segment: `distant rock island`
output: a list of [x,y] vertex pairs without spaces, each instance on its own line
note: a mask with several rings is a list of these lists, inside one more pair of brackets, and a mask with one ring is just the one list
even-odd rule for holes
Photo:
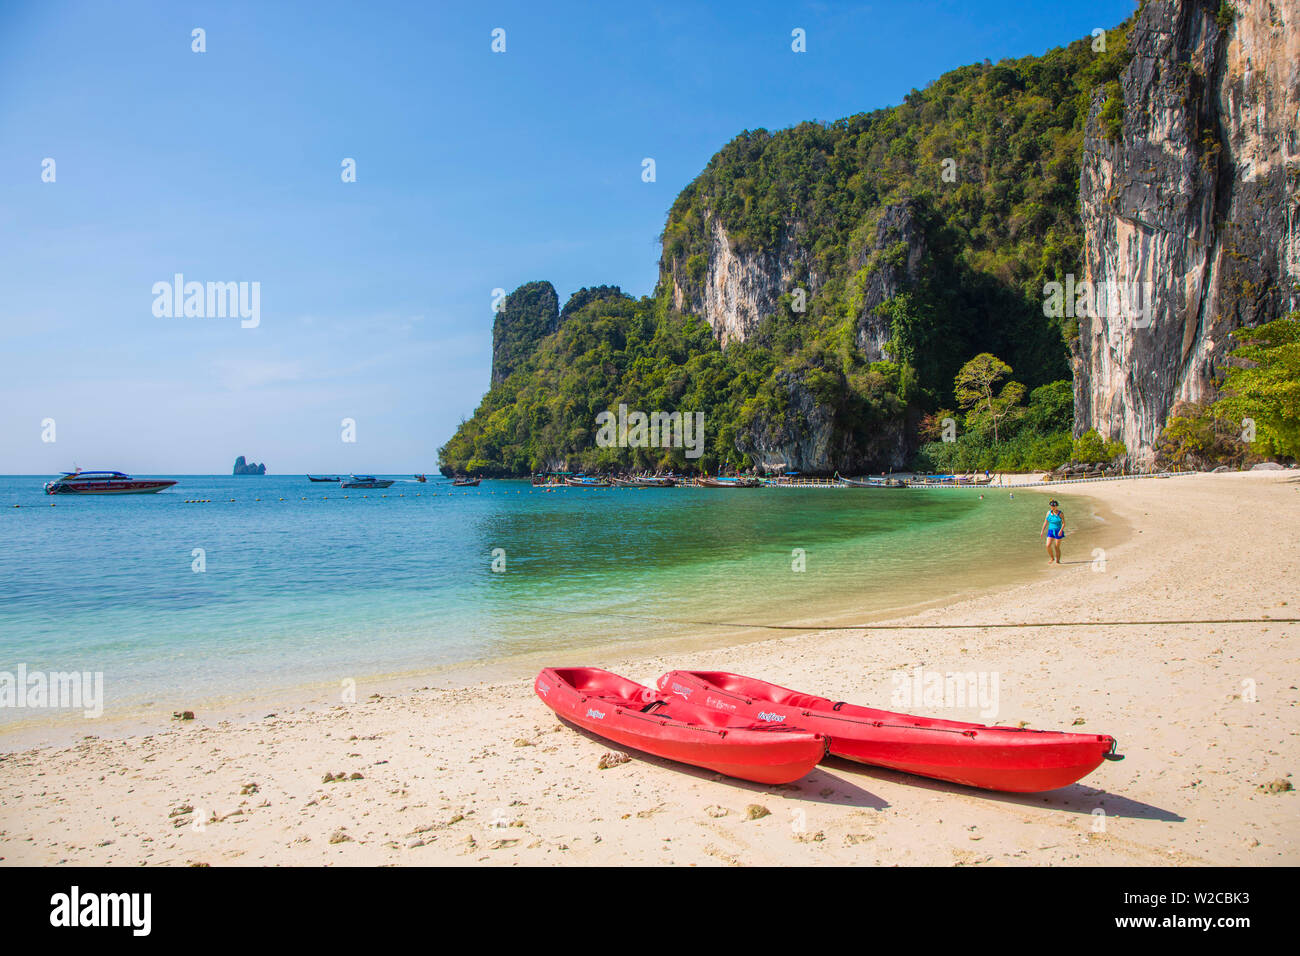
[[245,457],[241,455],[235,460],[232,475],[266,475],[266,465],[248,462],[246,462]]

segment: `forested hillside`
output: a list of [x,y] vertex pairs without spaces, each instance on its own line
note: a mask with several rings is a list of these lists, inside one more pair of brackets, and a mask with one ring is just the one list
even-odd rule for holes
[[[1079,167],[1085,123],[1093,97],[1115,98],[1127,57],[1125,24],[1099,40],[1089,37],[1041,56],[961,67],[893,107],[824,124],[809,122],[780,132],[746,131],[727,144],[674,202],[665,226],[656,295],[635,301],[608,287],[580,291],[555,317],[556,299],[549,283],[530,283],[508,296],[496,319],[493,382],[479,409],[440,451],[444,471],[504,475],[552,469],[792,467],[824,472],[878,470],[915,462],[923,442],[934,436],[935,414],[951,408],[962,433],[961,448],[945,449],[944,466],[1049,467],[1071,454],[1069,414],[1061,415],[1062,387],[1043,388],[1069,379],[1068,347],[1073,321],[1043,316],[1043,285],[1079,268],[1082,234],[1079,218]],[[706,455],[688,462],[680,449],[599,448],[594,416],[621,403],[639,409],[706,413]],[[995,443],[956,400],[955,380],[965,364],[986,353],[1006,364],[1018,401]]]

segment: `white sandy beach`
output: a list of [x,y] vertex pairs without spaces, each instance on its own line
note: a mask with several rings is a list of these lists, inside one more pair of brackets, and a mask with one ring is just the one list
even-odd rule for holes
[[[833,760],[794,785],[764,788],[634,753],[630,762],[598,771],[600,756],[615,747],[563,725],[533,694],[529,677],[452,688],[447,675],[375,689],[361,686],[356,704],[289,709],[270,699],[256,719],[159,721],[152,732],[90,736],[72,746],[28,749],[0,736],[0,841],[2,864],[561,865],[565,864],[1294,865],[1300,862],[1300,795],[1284,786],[1300,766],[1300,625],[1285,623],[1128,625],[1125,621],[1300,617],[1300,473],[1289,471],[1071,485],[1046,492],[1094,498],[1114,524],[1099,562],[1093,531],[1066,537],[1063,564],[1035,578],[897,622],[941,625],[940,629],[821,631],[655,659],[555,661],[599,665],[647,683],[674,666],[738,671],[833,698],[888,708],[899,671],[996,673],[1001,697],[996,723],[1112,734],[1126,760],[1106,763],[1076,785],[1040,795],[995,794]],[[960,628],[957,624],[1079,621],[1072,627]],[[979,721],[976,710],[916,708],[914,712]]]

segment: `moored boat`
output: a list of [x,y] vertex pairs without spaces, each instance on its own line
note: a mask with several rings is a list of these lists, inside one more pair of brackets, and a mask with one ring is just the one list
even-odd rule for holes
[[713,488],[755,488],[762,487],[762,483],[759,479],[742,477],[726,478],[709,477],[705,476],[697,480],[698,487]]
[[599,668],[544,668],[535,679],[534,691],[560,717],[602,737],[649,754],[705,768],[742,779],[769,784],[788,783],[807,775],[826,753],[826,738],[797,727],[778,726],[752,717],[741,717],[715,709],[661,696],[655,690]]
[[349,479],[341,483],[341,489],[382,489],[390,487],[395,481],[391,479],[381,479],[374,476],[362,476],[352,475]]
[[569,487],[594,488],[606,488],[611,487],[611,482],[603,478],[593,478],[582,475],[566,478],[564,484]]
[[941,475],[916,476],[906,482],[909,487],[967,487],[982,486],[990,484],[992,480],[992,475],[981,476]]
[[481,478],[457,478],[452,481],[452,487],[477,487],[480,482]]
[[1114,758],[1116,742],[1112,736],[1034,730],[926,718],[863,707],[795,691],[764,681],[724,672],[671,671],[657,680],[661,695],[720,710],[730,715],[798,725],[830,738],[829,753],[859,762],[985,789],[1013,792],[1040,792],[1069,785],[1096,769],[1106,757]]
[[87,471],[78,469],[73,472],[62,473],[61,477],[45,483],[44,489],[47,494],[138,494],[155,493],[178,483],[174,480],[158,479],[137,479],[118,471]]
[[619,487],[638,488],[665,488],[675,486],[676,482],[675,478],[671,477],[647,476],[635,476],[630,478],[614,478],[614,484]]
[[337,483],[343,480],[340,476],[313,476],[309,474],[308,477],[309,481],[319,483]]
[[837,474],[836,478],[841,485],[848,487],[871,488],[889,488],[894,489],[907,487],[907,483],[899,479],[891,477],[860,479],[849,479]]

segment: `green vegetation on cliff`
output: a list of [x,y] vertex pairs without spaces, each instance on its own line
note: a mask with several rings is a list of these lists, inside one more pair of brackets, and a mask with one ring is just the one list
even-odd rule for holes
[[464,423],[440,453],[443,469],[493,476],[517,475],[546,470],[594,470],[634,464],[640,467],[687,467],[683,449],[598,448],[595,443],[597,414],[623,403],[641,410],[662,409],[706,412],[706,452],[697,465],[713,468],[735,440],[731,433],[717,433],[715,424],[735,417],[734,393],[746,384],[733,380],[735,356],[723,354],[703,320],[675,314],[659,317],[652,299],[633,300],[619,293],[565,310],[568,317],[555,334],[545,337],[516,372],[491,389],[471,420]]
[[1284,318],[1232,333],[1238,345],[1230,354],[1217,401],[1207,404],[1184,404],[1175,409],[1164,430],[1159,448],[1160,458],[1170,466],[1201,468],[1221,465],[1237,466],[1270,457],[1300,460],[1300,310]]
[[542,339],[556,330],[559,319],[558,296],[549,281],[536,281],[521,286],[504,299],[494,321],[492,380],[494,384],[502,381],[523,365]]
[[[954,401],[954,380],[962,366],[981,352],[994,354],[1017,371],[1016,386],[993,414],[997,435],[968,428],[961,449],[933,450],[921,463],[1018,460],[1045,468],[1070,458],[1067,344],[1074,329],[1042,314],[1042,285],[1080,268],[1079,171],[1084,122],[1094,95],[1110,95],[1126,62],[1126,24],[1106,34],[1104,52],[1091,37],[1044,55],[959,68],[893,107],[825,124],[807,122],[781,132],[746,131],[725,146],[674,202],[664,230],[660,282],[655,297],[634,301],[607,287],[581,291],[555,316],[550,283],[535,283],[512,294],[498,318],[492,390],[441,451],[443,469],[499,475],[568,468],[751,466],[784,454],[814,429],[826,437],[817,458],[795,463],[806,470],[853,471],[902,466],[923,438],[916,429],[924,414]],[[705,320],[687,314],[703,302],[716,224],[724,230],[735,253],[768,265],[773,300],[755,329],[721,349]],[[622,404],[644,410],[705,411],[707,452],[698,462],[683,459],[681,450],[597,448],[595,414]]]
[[1078,212],[1079,167],[1086,116],[1095,90],[1112,88],[1126,63],[1126,24],[1105,34],[1105,52],[1095,52],[1092,37],[1039,56],[956,69],[894,107],[825,124],[808,122],[780,132],[746,131],[724,147],[676,200],[663,235],[664,283],[676,282],[689,302],[700,299],[713,222],[720,222],[736,249],[779,254],[784,239],[795,238],[802,252],[789,285],[818,285],[804,320],[824,336],[859,321],[860,291],[871,273],[908,249],[888,249],[869,259],[881,213],[905,201],[917,208],[925,254],[917,287],[891,311],[894,353],[918,356],[921,385],[940,392],[949,387],[959,366],[978,351],[991,351],[1024,370],[1029,387],[1067,376],[1065,328],[1053,327],[1042,316],[1042,285],[1079,269],[1082,232]]

